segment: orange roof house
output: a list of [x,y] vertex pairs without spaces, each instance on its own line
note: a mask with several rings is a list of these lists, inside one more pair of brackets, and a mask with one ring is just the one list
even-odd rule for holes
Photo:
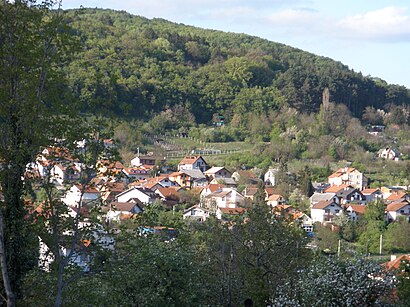
[[341,168],[339,169],[328,177],[328,182],[332,185],[334,185],[339,186],[343,184],[350,185],[361,190],[366,187],[367,187],[368,183],[368,180],[366,176],[362,173],[356,169],[351,167],[344,167],[346,168]]

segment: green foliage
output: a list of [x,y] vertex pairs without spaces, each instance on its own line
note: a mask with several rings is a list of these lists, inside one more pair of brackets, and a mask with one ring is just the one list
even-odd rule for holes
[[[324,87],[328,87],[333,101],[344,104],[359,117],[366,106],[381,108],[388,103],[402,104],[410,102],[407,89],[377,81],[354,72],[338,62],[283,45],[247,35],[200,29],[156,19],[150,20],[123,12],[96,9],[68,10],[65,18],[81,37],[84,49],[69,65],[66,70],[70,78],[70,84],[77,98],[87,104],[87,110],[133,115],[141,118],[162,112],[168,107],[183,105],[193,114],[198,122],[205,123],[210,121],[214,113],[224,114],[228,121],[234,113],[243,115],[243,110],[260,114],[287,103],[302,112],[318,111]],[[331,116],[327,120],[326,128],[341,131],[343,127],[337,117]],[[338,120],[331,125],[331,118]],[[341,115],[340,110],[336,110],[336,115]]]
[[329,227],[323,226],[319,224],[316,224],[315,227],[316,237],[316,241],[317,245],[321,251],[324,251],[328,253],[333,253],[333,254],[337,252],[339,238],[339,234],[335,231],[332,231]]
[[384,238],[385,240],[385,245],[384,249],[389,251],[393,253],[400,252],[410,252],[410,242],[409,238],[410,234],[410,224],[407,219],[404,217],[397,221],[388,225]]
[[398,298],[399,298],[398,305],[401,306],[406,306],[408,303],[410,299],[410,261],[406,260],[402,260],[399,269],[396,273],[398,278],[397,290]]
[[361,258],[346,260],[342,261],[334,257],[317,257],[309,266],[301,271],[296,280],[291,284],[287,284],[282,287],[283,293],[277,296],[273,302],[279,306],[384,306],[388,300],[390,294],[395,283],[392,274],[384,272],[379,264],[374,263],[366,259]]

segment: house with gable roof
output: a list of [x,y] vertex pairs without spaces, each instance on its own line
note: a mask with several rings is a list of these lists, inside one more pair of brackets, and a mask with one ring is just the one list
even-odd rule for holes
[[189,189],[208,185],[208,181],[206,179],[205,175],[198,169],[193,169],[191,170],[182,170],[170,174],[169,177],[170,180],[175,182],[184,188]]
[[128,202],[132,199],[136,199],[143,204],[151,204],[156,200],[160,198],[156,193],[149,189],[144,187],[133,187],[117,195],[115,199],[118,202]]
[[166,157],[159,157],[152,155],[137,155],[136,157],[131,160],[131,165],[134,166],[138,167],[143,166],[148,166],[153,167],[157,164],[164,165],[166,161]]
[[209,176],[210,180],[217,179],[231,178],[232,174],[231,172],[224,167],[211,167],[211,168],[205,171],[204,173],[208,178]]
[[208,165],[202,156],[196,155],[189,155],[191,156],[186,156],[179,162],[178,167],[178,171],[187,170],[201,170],[199,171],[204,172],[208,169]]
[[321,201],[311,207],[311,217],[313,221],[313,223],[318,222],[322,223],[327,222],[332,222],[335,218],[337,216],[341,214],[343,210],[343,209],[340,205],[333,201]]
[[365,189],[368,185],[368,178],[362,173],[355,168],[349,167],[344,167],[346,168],[341,168],[339,169],[328,177],[328,182],[332,185],[336,186],[345,185],[350,185],[360,190]]
[[359,204],[365,204],[366,202],[366,197],[357,189],[350,186],[348,186],[341,189],[337,192],[336,193],[336,197],[339,198],[339,204],[348,204],[352,203]]
[[100,197],[100,193],[96,188],[89,186],[85,186],[85,187],[79,184],[75,184],[68,190],[66,194],[62,199],[62,200],[66,205],[71,206],[78,206],[81,201],[82,206],[83,205],[90,203],[90,202],[98,200]]
[[286,201],[282,195],[277,194],[274,194],[270,195],[267,201],[267,204],[272,207],[274,207],[285,204]]
[[359,205],[349,204],[348,206],[347,204],[346,212],[351,220],[353,221],[357,221],[361,218],[362,218],[367,207],[368,206],[363,205]]
[[274,186],[275,186],[276,182],[276,177],[279,171],[279,169],[273,168],[269,168],[267,172],[264,175],[264,179],[265,185]]
[[191,219],[199,222],[203,222],[210,217],[211,213],[210,211],[198,205],[195,205],[187,209],[183,212],[183,219]]
[[229,217],[240,216],[246,213],[247,209],[245,208],[228,208],[218,207],[215,214],[217,218],[217,219],[221,220],[225,219],[229,219]]
[[184,190],[180,187],[161,187],[156,190],[155,193],[159,195],[163,201],[167,206],[171,207],[179,203],[181,198],[180,194],[179,193]]
[[401,216],[405,217],[408,222],[410,222],[410,205],[409,201],[405,200],[404,201],[400,201],[391,203],[392,204],[387,205],[386,210],[386,217],[388,221],[395,221]]
[[149,178],[151,174],[151,171],[146,169],[143,167],[128,167],[130,168],[126,168],[122,169],[122,172],[126,175],[128,179],[133,180],[141,180]]
[[123,217],[129,218],[133,215],[143,212],[143,205],[137,202],[113,202],[110,204],[110,208],[106,215],[108,221],[115,221],[119,222],[122,218]]
[[241,194],[235,190],[230,188],[224,188],[221,190],[217,190],[217,191],[206,196],[203,200],[207,208],[208,207],[212,207],[215,205],[216,207],[227,208],[235,208],[245,203],[245,197]]
[[378,152],[378,157],[388,160],[399,161],[400,159],[401,153],[396,148],[390,147],[385,147],[387,148],[380,149]]
[[329,192],[325,191],[324,193],[317,193],[315,192],[309,199],[310,205],[311,207],[321,201],[329,201],[331,200],[337,203],[339,203],[339,199],[336,195],[336,192]]
[[394,191],[386,198],[386,202],[387,204],[397,202],[406,201],[410,201],[410,196],[406,193],[408,192],[400,191]]
[[368,188],[361,191],[361,192],[366,198],[366,202],[369,203],[378,200],[383,199],[383,194],[380,189],[376,188],[377,189],[372,189]]

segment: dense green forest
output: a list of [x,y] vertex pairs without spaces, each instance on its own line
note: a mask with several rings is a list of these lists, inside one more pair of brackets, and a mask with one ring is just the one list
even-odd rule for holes
[[81,48],[65,69],[75,96],[86,105],[84,111],[89,111],[115,114],[144,120],[167,109],[191,111],[181,120],[199,123],[210,123],[215,114],[224,116],[227,122],[244,113],[265,114],[269,111],[288,106],[304,113],[317,112],[322,101],[323,89],[329,88],[331,101],[347,105],[352,114],[359,117],[367,106],[382,108],[390,104],[401,105],[410,103],[410,91],[402,86],[390,85],[380,79],[363,76],[341,63],[281,44],[248,35],[201,29],[171,22],[161,19],[149,19],[118,11],[97,9],[66,10],[66,18],[81,43]]

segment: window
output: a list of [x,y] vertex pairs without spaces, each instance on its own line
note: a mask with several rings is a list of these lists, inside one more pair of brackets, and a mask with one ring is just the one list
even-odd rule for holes
[[335,213],[339,213],[340,210],[337,209],[336,208]]

